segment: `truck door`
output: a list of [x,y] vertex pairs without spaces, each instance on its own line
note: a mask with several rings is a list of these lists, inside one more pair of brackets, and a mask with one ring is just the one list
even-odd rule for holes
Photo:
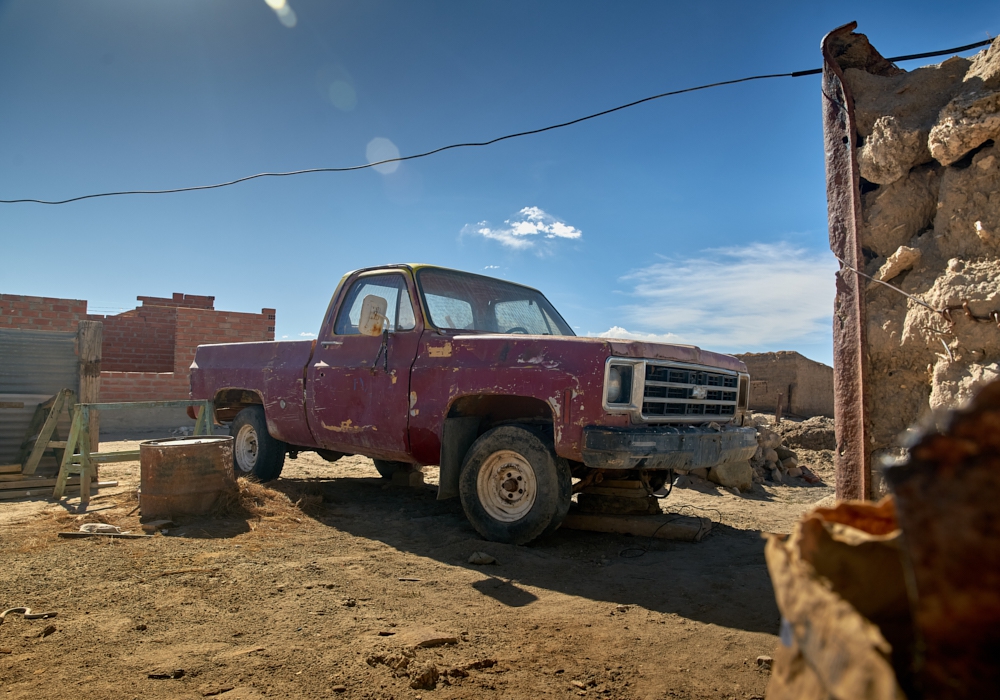
[[[391,460],[406,460],[409,453],[407,429],[409,410],[409,375],[417,350],[422,324],[416,314],[412,281],[402,272],[375,272],[361,274],[352,283],[324,326],[323,337],[319,337],[307,378],[307,412],[311,430],[319,445],[327,449]],[[368,294],[386,299],[388,339],[361,335],[358,328],[363,300]]]

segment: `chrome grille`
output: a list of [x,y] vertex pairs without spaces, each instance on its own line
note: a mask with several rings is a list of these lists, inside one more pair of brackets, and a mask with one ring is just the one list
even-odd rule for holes
[[[656,420],[710,420],[716,417],[727,420],[736,414],[739,377],[736,373],[724,373],[715,368],[706,368],[673,364],[655,364],[647,362],[646,366],[642,408],[642,418]],[[704,387],[705,398],[696,397],[696,392],[700,393],[699,387]]]

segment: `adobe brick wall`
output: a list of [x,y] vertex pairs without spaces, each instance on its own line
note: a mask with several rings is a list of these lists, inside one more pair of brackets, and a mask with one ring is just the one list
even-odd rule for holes
[[203,344],[274,340],[276,309],[262,309],[261,314],[219,311],[214,310],[214,297],[174,293],[171,298],[136,297],[143,304],[136,309],[110,316],[87,314],[87,301],[0,294],[0,327],[23,328],[54,331],[76,331],[80,320],[100,321],[104,324],[100,401],[108,402],[185,399],[189,397],[189,374],[197,346]]
[[751,410],[771,412],[775,410],[779,393],[783,394],[783,413],[802,417],[823,416],[833,417],[833,368],[809,359],[794,351],[782,351],[766,353],[750,353],[736,356],[747,365],[751,380],[750,405]]

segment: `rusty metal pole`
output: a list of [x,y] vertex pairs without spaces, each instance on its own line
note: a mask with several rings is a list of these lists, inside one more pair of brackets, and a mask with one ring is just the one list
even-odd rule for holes
[[[871,457],[866,382],[869,371],[863,286],[858,276],[842,268],[836,276],[836,294],[833,320],[835,428],[837,447],[835,456],[836,478],[836,495],[838,499],[867,499],[871,497]],[[856,157],[857,142],[853,98],[834,55],[833,46],[847,37],[858,24],[851,23],[831,31],[822,41],[823,66],[822,95],[830,248],[836,256],[856,269],[864,269],[864,264],[860,235],[863,224],[861,210],[860,175]]]

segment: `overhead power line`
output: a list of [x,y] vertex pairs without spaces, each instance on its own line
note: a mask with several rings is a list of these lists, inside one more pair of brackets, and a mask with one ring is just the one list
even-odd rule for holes
[[[129,190],[88,194],[61,200],[45,200],[33,198],[0,200],[0,204],[31,203],[49,205],[61,205],[90,199],[130,195],[144,195],[167,194],[216,189],[235,185],[259,178],[284,177],[316,173],[340,173],[368,169],[387,164],[396,163],[423,158],[454,149],[489,146],[504,141],[547,132],[571,126],[663,98],[718,87],[753,81],[790,77],[794,78],[822,73],[821,68],[783,73],[758,75],[723,81],[670,91],[647,97],[571,120],[535,129],[509,134],[484,141],[451,144],[420,153],[397,157],[353,166],[313,168],[281,172],[264,172],[214,184],[155,190]],[[920,59],[962,52],[991,44],[993,40],[989,39],[978,42],[944,50],[887,58],[893,62]]]

